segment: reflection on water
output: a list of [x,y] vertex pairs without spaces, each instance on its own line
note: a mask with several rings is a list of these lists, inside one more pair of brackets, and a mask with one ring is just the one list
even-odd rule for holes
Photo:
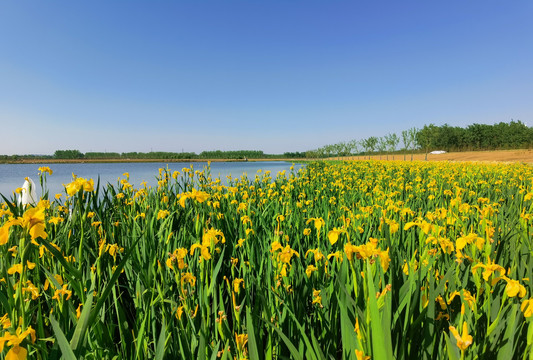
[[[159,169],[168,167],[171,171],[180,170],[185,167],[193,166],[194,170],[204,170],[207,166],[207,162],[197,162],[193,163],[87,163],[65,164],[0,164],[0,193],[10,199],[16,188],[21,187],[24,182],[25,177],[31,177],[40,189],[38,173],[38,168],[42,166],[49,166],[54,171],[51,176],[47,174],[47,186],[51,198],[56,193],[64,193],[63,184],[71,183],[73,174],[83,178],[92,179],[96,182],[100,177],[100,184],[104,185],[108,183],[116,184],[118,177],[122,177],[126,171],[130,176],[129,182],[135,187],[139,187],[142,181],[146,181],[148,186],[157,186],[156,177],[159,173]],[[212,178],[220,178],[223,183],[227,183],[227,176],[238,177],[245,174],[252,180],[259,170],[270,171],[274,177],[280,171],[290,171],[291,163],[276,161],[269,162],[213,162],[210,166]],[[296,164],[293,171],[297,171],[302,165]]]

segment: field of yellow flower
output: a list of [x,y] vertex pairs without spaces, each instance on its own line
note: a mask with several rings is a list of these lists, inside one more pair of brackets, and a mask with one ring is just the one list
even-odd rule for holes
[[0,208],[0,358],[13,359],[143,359],[405,359],[533,359],[533,351],[533,191],[533,168],[523,165],[492,165],[419,162],[405,163],[362,161],[338,163],[312,163],[296,172],[274,174],[259,172],[254,178],[212,179],[208,169],[160,169],[157,188],[131,186],[127,172],[115,185],[100,186],[91,179],[74,178],[62,194],[47,196],[46,178],[53,175],[51,168],[39,168],[39,176],[45,195],[36,205],[5,198]]

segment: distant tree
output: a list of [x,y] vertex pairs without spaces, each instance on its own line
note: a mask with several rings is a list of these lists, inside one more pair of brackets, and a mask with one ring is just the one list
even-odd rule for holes
[[288,159],[295,158],[304,158],[306,157],[306,153],[304,152],[285,152],[283,155],[284,158],[290,158]]
[[346,156],[349,154],[347,143],[343,141],[336,144],[336,150],[337,156],[341,157]]
[[262,151],[256,150],[248,150],[226,151],[217,150],[213,151],[204,151],[200,153],[199,157],[205,159],[255,159],[268,157]]
[[404,162],[406,159],[406,152],[409,151],[410,148],[413,141],[410,135],[410,130],[403,130],[402,133],[402,140],[404,147]]
[[377,147],[380,157],[380,161],[381,159],[381,157],[382,153],[386,151],[387,147],[387,142],[386,137],[379,137],[377,143]]
[[378,142],[378,138],[374,136],[370,137],[369,136],[368,140],[371,152],[375,152],[377,147]]
[[310,159],[319,157],[317,155],[317,154],[316,150],[309,150],[305,152],[305,158]]
[[438,138],[439,132],[439,128],[433,124],[429,124],[431,125],[426,125],[420,130],[416,133],[416,142],[420,148],[424,149],[425,153],[425,160],[427,160],[427,157],[430,150],[435,148],[435,145]]
[[336,149],[334,144],[330,144],[325,146],[325,153],[327,157],[331,157],[335,155],[336,153]]
[[54,158],[59,159],[81,159],[85,156],[78,150],[56,150],[54,154]]
[[473,123],[474,124],[467,126],[467,138],[472,147],[476,150],[487,149],[491,139],[486,138],[490,135],[491,131],[491,125]]
[[352,140],[348,143],[350,154],[357,154],[359,151],[359,144],[360,144],[356,139]]
[[121,155],[119,153],[113,152],[88,152],[83,155],[87,159],[120,159]]
[[337,144],[338,148],[338,156],[349,156],[351,153],[351,146],[350,142],[341,142]]
[[343,144],[341,143],[338,143],[331,145],[332,151],[332,155],[336,157],[338,157],[342,155],[343,149]]
[[493,126],[498,128],[494,133],[499,134],[500,138],[500,146],[507,148],[518,148],[529,147],[533,143],[532,130],[533,128],[528,128],[525,124],[520,121],[512,121],[507,124],[501,122]]
[[368,139],[362,139],[360,142],[360,143],[364,150],[364,153],[367,154],[370,150],[369,146]]
[[416,141],[417,135],[419,131],[417,128],[413,127],[406,131],[408,131],[409,142],[411,151],[411,161],[413,161],[413,153],[416,148]]
[[[378,143],[378,138],[374,136],[371,136],[365,140],[366,144],[366,148],[367,152],[372,153],[374,153],[376,149],[376,147]],[[370,155],[369,158],[370,160]]]
[[[435,150],[457,151],[472,150],[518,148],[533,147],[533,127],[529,127],[520,121],[513,120],[509,123],[501,122],[495,125],[473,124],[465,128],[447,125],[437,126],[433,124],[425,125],[422,129],[412,128],[402,131],[401,138],[403,142],[404,160],[406,159],[407,152],[411,151],[411,162],[413,158],[413,154],[416,149],[422,149],[425,153],[426,160],[430,151]],[[369,156],[378,149],[380,153],[380,159],[384,151],[387,151],[387,160],[389,153],[395,152],[400,139],[396,134],[389,134],[381,138],[373,136],[359,141],[355,140],[324,146],[305,155],[307,156],[312,154],[320,157],[347,156],[360,152]]]
[[[397,146],[399,142],[399,137],[394,133],[393,133],[385,136],[385,140],[387,147],[388,152],[392,152],[392,153],[396,151]],[[388,153],[387,155],[387,161],[388,159]],[[394,154],[393,156],[393,161],[394,159]]]

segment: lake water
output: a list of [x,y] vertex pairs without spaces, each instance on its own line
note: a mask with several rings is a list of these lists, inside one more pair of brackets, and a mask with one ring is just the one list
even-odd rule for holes
[[[168,168],[172,171],[181,171],[185,167],[193,166],[194,170],[202,170],[207,166],[207,162],[188,163],[183,162],[161,163],[148,162],[146,163],[91,163],[59,164],[0,164],[0,193],[10,199],[15,189],[23,185],[25,177],[31,177],[37,186],[37,195],[40,196],[40,188],[38,172],[38,167],[47,166],[51,168],[53,172],[51,176],[47,174],[47,187],[51,198],[58,193],[64,193],[64,188],[62,184],[69,184],[72,180],[72,174],[88,179],[94,179],[96,185],[97,179],[100,178],[100,185],[109,183],[116,185],[118,177],[123,178],[125,171],[130,174],[130,183],[135,187],[139,187],[141,182],[146,181],[148,186],[157,187],[156,177],[159,173],[159,168]],[[246,173],[249,179],[253,179],[259,170],[271,171],[273,178],[279,172],[284,170],[288,172],[293,163],[277,161],[269,161],[265,162],[214,162],[210,164],[212,179],[219,177],[225,184],[228,176],[236,178]],[[302,165],[296,164],[293,169],[297,171]]]

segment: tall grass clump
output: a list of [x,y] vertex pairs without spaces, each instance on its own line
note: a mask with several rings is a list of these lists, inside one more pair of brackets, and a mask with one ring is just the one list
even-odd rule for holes
[[[212,179],[208,169],[159,170],[156,187],[132,187],[127,172],[113,185],[102,186],[91,179],[73,178],[63,194],[45,195],[35,206],[4,198],[0,211],[0,357],[8,359],[105,359],[394,359],[533,359],[533,298],[531,282],[533,267],[533,170],[528,166],[416,162],[412,163],[365,162],[313,163],[296,172],[273,174],[261,171],[252,178]],[[39,168],[41,187],[46,188],[46,176],[53,176],[50,168]]]

